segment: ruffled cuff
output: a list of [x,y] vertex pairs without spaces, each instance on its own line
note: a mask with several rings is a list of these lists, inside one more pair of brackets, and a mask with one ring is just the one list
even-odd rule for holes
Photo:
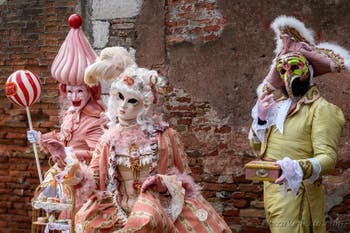
[[257,104],[253,107],[251,115],[253,119],[252,125],[251,127],[251,131],[252,131],[249,135],[249,139],[253,139],[253,135],[255,135],[257,139],[261,142],[263,142],[265,135],[265,133],[269,125],[267,122],[264,124],[259,124],[259,121],[257,109]]
[[310,183],[314,183],[317,179],[318,181],[322,168],[321,170],[321,165],[318,159],[314,158],[308,159],[312,165],[312,172],[311,176],[307,179],[306,178],[306,182]]
[[261,142],[259,138],[257,137],[252,128],[250,128],[248,136],[248,139],[254,143],[255,144],[261,144]]
[[78,161],[73,151],[73,148],[71,147],[66,147],[64,148],[66,155],[66,156],[64,160],[67,165],[74,165],[72,164],[78,163]]
[[282,160],[280,160],[276,162],[281,167],[282,173],[285,177],[285,181],[283,185],[282,186],[282,191],[285,195],[286,189],[289,188],[291,189],[292,196],[296,196],[299,189],[301,185],[303,178],[303,171],[301,167],[297,161],[293,160],[292,160],[288,157],[286,157]]

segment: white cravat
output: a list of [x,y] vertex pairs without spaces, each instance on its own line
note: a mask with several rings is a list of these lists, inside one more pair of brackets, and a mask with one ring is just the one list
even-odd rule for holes
[[[263,125],[259,125],[258,122],[258,111],[257,102],[255,105],[252,110],[252,114],[251,114],[253,119],[252,128],[251,128],[260,141],[261,142],[264,140],[265,134],[266,129],[274,125],[276,125],[276,129],[282,134],[283,134],[284,127],[284,123],[291,105],[292,105],[292,101],[289,97],[288,99],[282,101],[276,102],[276,103],[269,111],[266,119],[267,123]],[[252,132],[251,131],[249,134],[249,138],[250,140],[253,136]]]

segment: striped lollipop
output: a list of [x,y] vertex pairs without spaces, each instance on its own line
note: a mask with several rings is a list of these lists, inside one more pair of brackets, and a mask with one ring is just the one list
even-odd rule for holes
[[[32,122],[29,107],[31,105],[37,101],[41,93],[41,84],[40,80],[37,75],[27,70],[18,70],[11,74],[7,80],[5,84],[6,95],[10,101],[20,106],[25,107],[27,115],[30,130],[33,130]],[[35,143],[33,143],[33,149],[35,156],[38,174],[40,182],[42,182],[42,176],[39,159]]]
[[17,70],[9,76],[5,85],[6,92],[6,96],[8,97],[10,101],[20,106],[24,106],[28,107],[29,106],[37,101],[41,93],[41,82],[37,75],[27,70]]

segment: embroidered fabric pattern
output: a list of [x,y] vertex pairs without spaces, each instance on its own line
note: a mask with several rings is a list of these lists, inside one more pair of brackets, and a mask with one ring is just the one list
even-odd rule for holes
[[149,172],[150,175],[154,171],[157,165],[158,155],[158,130],[154,129],[151,133],[145,133],[140,127],[130,128],[124,128],[118,125],[115,130],[108,135],[110,139],[110,154],[108,164],[108,170],[109,182],[107,190],[111,192],[115,192],[119,184],[118,177],[117,166],[121,165],[132,169],[136,188],[142,184],[137,184],[135,183],[139,182],[137,175],[140,171],[141,167],[151,164]]
[[321,170],[321,166],[319,161],[315,158],[312,158],[308,160],[312,163],[313,169],[313,171],[311,175],[306,181],[310,183],[314,183],[319,177]]

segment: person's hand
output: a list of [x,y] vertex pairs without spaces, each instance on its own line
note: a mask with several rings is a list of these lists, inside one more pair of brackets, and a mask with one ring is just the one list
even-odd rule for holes
[[160,193],[164,193],[168,190],[167,189],[166,185],[162,182],[162,178],[160,176],[156,175],[150,177],[145,180],[141,188],[141,192],[143,193],[149,188],[152,186],[156,189],[154,190]]
[[264,121],[266,120],[269,109],[275,104],[275,102],[273,98],[273,94],[267,94],[267,92],[263,92],[263,93],[258,100],[258,116],[260,120]]
[[52,160],[55,163],[61,168],[64,168],[66,163],[64,161],[67,155],[66,154],[64,145],[60,142],[56,140],[52,140],[48,142],[46,146],[50,154],[51,154]]
[[76,159],[80,161],[81,162],[88,161],[92,158],[91,157],[88,151],[86,150],[75,150],[74,152]]
[[33,144],[33,143],[38,144],[40,141],[41,137],[41,133],[38,131],[34,130],[31,130],[27,131],[27,138],[29,142]]
[[285,179],[285,177],[283,174],[277,179],[276,179],[274,183],[279,184],[280,184],[284,183]]

